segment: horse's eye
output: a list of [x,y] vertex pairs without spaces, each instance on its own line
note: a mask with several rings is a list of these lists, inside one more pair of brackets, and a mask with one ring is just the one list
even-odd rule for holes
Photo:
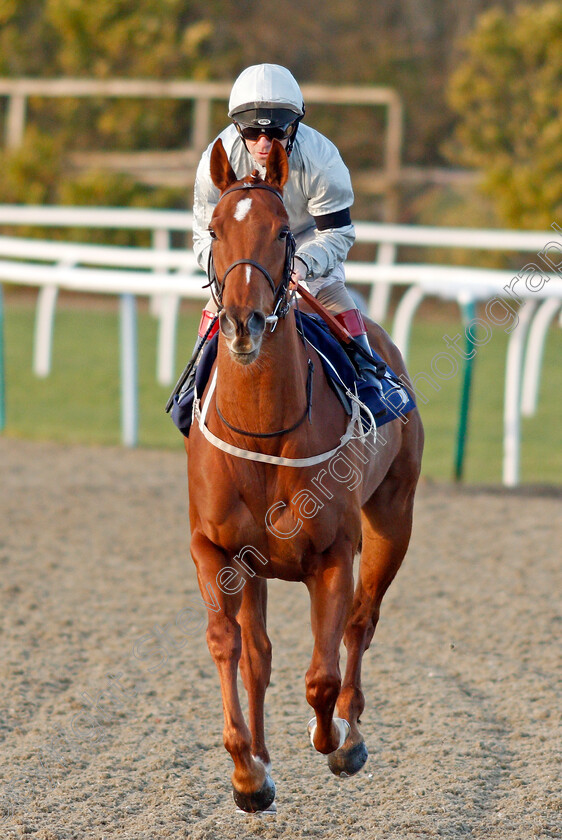
[[289,233],[289,229],[285,228],[280,231],[278,237],[281,241],[282,240],[286,239]]
[[216,233],[213,229],[209,227],[208,230],[209,233],[212,239],[216,239],[217,237]]

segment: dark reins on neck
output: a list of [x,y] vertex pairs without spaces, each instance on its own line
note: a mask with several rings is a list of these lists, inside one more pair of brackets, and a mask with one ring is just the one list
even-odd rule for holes
[[286,434],[295,430],[304,422],[307,417],[310,421],[310,416],[312,405],[312,392],[313,374],[314,368],[312,360],[309,357],[308,362],[307,384],[306,385],[307,403],[303,415],[291,426],[277,431],[265,433],[252,432],[238,428],[233,425],[226,420],[219,408],[218,403],[215,403],[217,413],[222,422],[231,430],[238,434],[256,438],[272,438]]

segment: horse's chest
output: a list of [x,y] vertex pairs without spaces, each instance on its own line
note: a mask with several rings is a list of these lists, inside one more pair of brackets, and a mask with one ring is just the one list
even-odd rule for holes
[[309,565],[345,535],[352,544],[358,541],[360,528],[358,504],[353,504],[352,494],[334,495],[328,499],[317,491],[313,493],[309,483],[298,483],[294,480],[269,486],[255,487],[238,483],[235,494],[233,485],[229,483],[227,493],[216,495],[210,506],[202,506],[204,513],[203,529],[214,543],[222,547],[230,557],[243,553],[255,572],[268,577],[298,578],[307,573]]

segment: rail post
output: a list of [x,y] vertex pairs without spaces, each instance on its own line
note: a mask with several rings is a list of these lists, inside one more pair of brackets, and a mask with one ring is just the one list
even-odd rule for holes
[[120,328],[121,386],[121,419],[122,441],[125,446],[134,447],[138,444],[138,403],[137,316],[136,297],[132,294],[122,294],[120,298]]
[[4,348],[4,331],[3,288],[1,283],[0,286],[0,433],[5,429],[6,421],[6,392],[5,371]]
[[458,425],[455,450],[454,471],[454,480],[460,482],[463,478],[467,436],[468,432],[469,415],[474,363],[474,355],[473,346],[466,328],[476,315],[476,307],[474,299],[460,303],[463,324],[465,328],[465,358],[461,388],[461,394]]

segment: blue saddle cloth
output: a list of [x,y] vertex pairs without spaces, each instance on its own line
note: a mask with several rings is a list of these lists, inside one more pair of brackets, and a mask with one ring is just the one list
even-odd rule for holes
[[[301,334],[317,351],[320,356],[323,368],[328,380],[348,413],[351,413],[350,403],[345,394],[346,389],[357,395],[360,401],[365,404],[375,419],[377,428],[397,418],[402,418],[415,407],[415,403],[399,379],[379,355],[372,351],[374,361],[381,363],[380,388],[376,388],[358,377],[357,371],[342,346],[334,337],[325,323],[317,316],[299,313],[297,320],[297,328]],[[190,388],[174,396],[171,412],[172,420],[179,430],[187,437],[191,426],[194,397],[194,389]],[[198,394],[201,395],[208,381],[217,354],[218,334],[208,341],[203,351],[196,372],[195,382]],[[362,418],[367,429],[370,418],[365,414]]]

